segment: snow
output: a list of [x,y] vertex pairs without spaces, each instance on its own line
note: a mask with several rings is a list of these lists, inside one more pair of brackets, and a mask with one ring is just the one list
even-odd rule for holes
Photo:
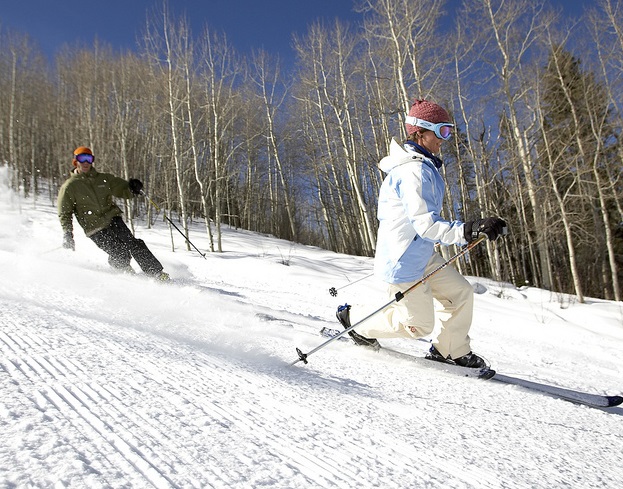
[[[225,229],[223,254],[186,251],[182,237],[174,230],[175,252],[170,250],[171,236],[162,220],[149,230],[143,222],[136,222],[136,235],[144,240],[174,279],[168,285],[137,275],[112,273],[102,252],[76,228],[76,252],[61,249],[62,235],[53,203],[42,197],[25,199],[8,190],[6,168],[0,171],[0,487],[48,487],[383,488],[431,487],[486,488],[618,487],[623,473],[623,408],[596,409],[575,404],[515,386],[457,376],[430,365],[336,341],[309,357],[309,364],[297,363],[296,347],[307,353],[325,340],[315,333],[324,326],[338,328],[333,315],[338,304],[351,303],[354,321],[388,302],[379,283],[370,275],[372,259],[344,255],[239,230]],[[598,394],[622,394],[623,304],[592,299],[581,305],[564,295],[469,276],[477,292],[471,345],[501,373]],[[382,344],[421,356],[428,348],[427,341],[383,340]],[[190,237],[201,251],[209,248],[205,231],[197,224]],[[339,289],[337,298],[328,293],[330,286]]]

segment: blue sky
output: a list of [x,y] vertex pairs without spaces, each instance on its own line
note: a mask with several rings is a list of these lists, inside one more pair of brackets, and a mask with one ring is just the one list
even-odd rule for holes
[[[63,43],[80,42],[87,46],[91,46],[95,38],[121,49],[135,49],[136,39],[144,26],[147,12],[162,6],[162,0],[0,0],[0,28],[28,34],[39,43],[48,56],[53,56]],[[185,11],[190,21],[194,34],[198,36],[206,24],[212,29],[225,32],[236,48],[247,53],[253,47],[262,47],[269,52],[286,58],[291,55],[292,32],[305,33],[309,24],[318,19],[356,21],[361,16],[352,10],[355,3],[351,0],[254,0],[169,0],[170,9],[178,16]]]
[[[163,5],[161,0],[0,0],[0,28],[29,34],[43,49],[45,54],[52,57],[64,43],[73,44],[77,42],[90,47],[96,38],[118,49],[136,49],[136,37],[142,32],[147,12]],[[248,52],[254,47],[262,47],[272,54],[279,54],[284,61],[293,56],[291,48],[292,32],[304,34],[311,23],[320,19],[331,21],[338,17],[341,21],[359,22],[361,15],[353,11],[355,0],[168,0],[171,9],[176,16],[186,12],[196,37],[207,23],[210,28],[224,32],[238,50]],[[549,0],[555,5],[563,6],[568,14],[577,15],[588,0]],[[459,4],[459,0],[448,0],[446,8],[449,12]]]

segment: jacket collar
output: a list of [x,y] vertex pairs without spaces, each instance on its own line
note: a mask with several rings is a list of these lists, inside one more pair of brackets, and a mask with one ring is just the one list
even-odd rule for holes
[[93,166],[89,171],[88,173],[81,173],[77,171],[76,170],[76,169],[72,170],[70,176],[74,178],[90,178],[95,177],[98,173],[97,171]]
[[421,154],[432,161],[438,170],[443,166],[443,161],[438,157],[434,155],[424,147],[410,140],[405,142],[405,147],[408,150],[412,150]]

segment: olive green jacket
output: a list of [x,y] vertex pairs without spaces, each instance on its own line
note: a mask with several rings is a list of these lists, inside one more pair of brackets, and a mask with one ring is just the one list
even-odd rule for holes
[[109,226],[113,217],[122,215],[122,211],[115,203],[113,197],[128,199],[135,195],[130,191],[128,181],[107,173],[99,173],[93,167],[86,173],[72,172],[69,179],[61,186],[58,198],[58,214],[61,224],[64,233],[73,232],[73,224],[72,215],[75,214],[78,222],[88,237]]

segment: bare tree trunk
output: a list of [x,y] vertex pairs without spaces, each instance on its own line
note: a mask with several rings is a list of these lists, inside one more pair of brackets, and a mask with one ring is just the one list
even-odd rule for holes
[[[603,0],[601,5],[605,14],[605,20],[595,16],[590,17],[593,30],[593,35],[598,53],[599,67],[601,68],[606,90],[611,104],[618,109],[619,115],[622,109],[620,97],[615,96],[609,74],[609,67],[612,62],[612,58],[618,58],[619,65],[623,55],[623,14],[617,4],[616,9],[610,0]],[[595,160],[593,167],[593,174],[596,181],[602,220],[604,224],[605,241],[608,255],[609,274],[612,285],[612,290],[615,300],[619,301],[623,299],[621,289],[622,285],[619,279],[620,274],[614,246],[614,239],[611,225],[607,214],[606,195],[605,188],[611,194],[618,212],[620,222],[623,222],[623,206],[620,197],[616,195],[617,182],[621,177],[620,173],[623,166],[623,145],[618,145],[619,172],[615,168],[614,177],[609,164],[605,165],[605,174],[608,182],[601,183],[600,168]],[[614,31],[614,42],[609,38],[605,38],[609,31]],[[608,55],[608,51],[616,51]]]
[[270,62],[266,52],[261,51],[253,56],[253,63],[255,71],[251,78],[260,90],[260,99],[265,110],[266,136],[270,158],[275,161],[277,173],[283,192],[283,199],[290,230],[291,239],[297,241],[297,231],[295,222],[294,209],[290,187],[286,177],[278,142],[275,125],[275,113],[282,105],[284,99],[287,95],[285,88],[280,95],[276,94],[278,78],[280,74],[278,61],[273,69],[269,66]]
[[541,125],[545,149],[549,165],[547,171],[558,206],[560,212],[560,216],[564,227],[570,266],[572,274],[576,295],[580,303],[584,303],[584,296],[576,259],[576,248],[572,233],[570,220],[565,205],[565,199],[558,188],[558,184],[554,169],[560,162],[552,155],[551,146],[547,133],[544,128],[542,113],[539,111],[541,118]]
[[[178,126],[178,111],[180,110],[179,91],[179,80],[177,74],[177,67],[174,63],[177,54],[174,49],[173,42],[184,42],[184,38],[188,35],[185,25],[180,25],[180,32],[175,32],[175,28],[170,21],[167,13],[165,10],[164,17],[163,33],[165,45],[165,55],[166,73],[169,116],[172,147],[172,158],[175,169],[177,188],[179,203],[178,209],[180,214],[186,240],[186,249],[190,252],[190,246],[188,243],[188,222],[186,198],[184,184],[184,166],[181,153],[182,152],[180,136],[181,130]],[[176,35],[180,37],[171,38]]]
[[[526,187],[535,225],[536,241],[541,267],[541,277],[542,286],[550,290],[553,284],[552,269],[547,248],[546,227],[540,208],[536,185],[532,172],[533,160],[517,110],[517,97],[512,88],[516,69],[521,67],[521,61],[534,40],[538,26],[534,24],[539,18],[540,4],[529,4],[527,0],[519,0],[511,4],[507,2],[498,8],[493,0],[483,0],[484,7],[497,48],[502,60],[499,75],[506,104],[511,132],[518,158],[522,165]],[[529,25],[527,32],[519,33],[518,44],[513,44],[514,25],[523,14],[533,11],[533,17],[529,20],[534,23]]]
[[[205,140],[210,161],[212,165],[209,174],[213,175],[210,184],[213,190],[212,194],[215,219],[217,251],[222,252],[222,213],[224,205],[229,207],[227,187],[232,176],[228,174],[228,165],[238,147],[234,130],[239,121],[235,119],[244,109],[240,96],[235,93],[234,85],[245,78],[244,65],[236,58],[233,50],[224,37],[211,36],[207,29],[203,35],[202,64],[203,108],[207,113],[206,126],[207,133]],[[243,117],[249,117],[248,113]]]
[[195,125],[193,115],[194,111],[193,102],[193,92],[191,83],[196,78],[194,73],[191,71],[191,67],[194,63],[193,55],[191,46],[186,46],[183,59],[183,68],[185,76],[185,85],[186,93],[184,98],[186,102],[186,119],[190,140],[190,149],[192,156],[193,166],[196,183],[199,185],[199,189],[202,213],[204,218],[204,223],[209,240],[211,251],[214,251],[213,246],[213,237],[210,222],[210,209],[207,198],[207,190],[204,178],[207,178],[207,173],[205,176],[201,176],[199,151]]

